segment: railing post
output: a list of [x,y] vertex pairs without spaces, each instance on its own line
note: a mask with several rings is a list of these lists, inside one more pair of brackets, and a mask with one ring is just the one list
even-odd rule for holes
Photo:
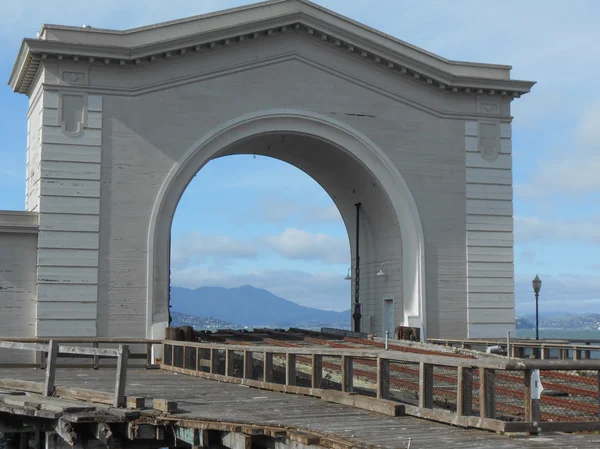
[[[93,358],[93,369],[95,370],[99,369],[99,357],[98,355],[94,355]],[[93,342],[93,348],[98,348],[99,346],[98,342]]]
[[250,351],[244,351],[243,368],[243,378],[246,379],[252,379],[253,373],[253,353]]
[[580,351],[577,347],[573,349],[573,360],[580,360],[581,356]]
[[273,382],[273,354],[271,353],[265,352],[264,354],[263,365],[263,382],[269,383]]
[[146,369],[150,369],[151,368],[153,364],[152,355],[152,344],[150,343],[149,342],[146,346]]
[[322,372],[323,368],[322,359],[322,355],[312,353],[312,369],[311,384],[311,388],[320,388],[322,379]]
[[180,366],[184,369],[187,369],[188,364],[187,361],[188,357],[187,350],[187,346],[183,345],[182,348],[182,366]]
[[599,417],[600,415],[600,370],[598,370],[597,373],[597,383],[598,397],[599,413]]
[[195,371],[198,372],[201,370],[201,349],[198,347],[196,347],[196,362]]
[[115,392],[113,402],[113,406],[116,407],[125,406],[125,393],[126,381],[127,367],[129,352],[128,345],[119,345],[118,351],[117,368],[115,388]]
[[296,385],[296,354],[286,353],[286,385]]
[[210,348],[210,373],[213,374],[217,374],[218,372],[218,356],[217,349]]
[[55,386],[55,379],[56,367],[58,352],[58,343],[54,340],[50,340],[48,344],[48,354],[46,362],[46,370],[44,390],[44,396],[51,396],[54,394]]
[[472,413],[472,395],[473,373],[472,368],[466,367],[457,367],[457,415],[462,416],[470,416]]
[[480,386],[480,418],[496,418],[495,393],[495,370],[483,368],[479,368]]
[[531,382],[532,372],[530,369],[526,369],[522,372],[524,373],[523,382],[524,394],[523,398],[524,404],[524,418],[525,422],[532,422],[531,397]]
[[234,351],[227,349],[226,348],[225,369],[225,375],[230,377],[235,375],[234,374]]
[[377,399],[389,399],[390,374],[390,370],[389,368],[390,364],[388,359],[377,357]]
[[342,356],[341,362],[342,364],[342,392],[353,392],[353,358],[350,356]]
[[419,371],[419,408],[433,408],[433,365],[424,362],[420,362]]

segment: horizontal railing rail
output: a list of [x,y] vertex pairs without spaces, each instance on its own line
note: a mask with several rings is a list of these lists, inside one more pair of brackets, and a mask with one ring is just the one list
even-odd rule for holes
[[534,357],[544,359],[568,359],[575,360],[600,358],[600,346],[596,340],[558,340],[546,339],[542,340],[522,339],[513,339],[428,339],[429,343],[446,347],[480,350],[484,350],[491,346],[498,346],[503,348],[507,348],[506,352],[512,357],[520,358],[529,357]]
[[[160,364],[153,360],[153,347],[161,345],[162,341],[158,340],[135,338],[119,338],[97,337],[81,338],[83,337],[67,337],[55,338],[23,337],[19,338],[7,337],[0,337],[0,341],[8,341],[16,343],[45,345],[51,340],[56,341],[63,349],[65,344],[91,345],[90,349],[106,345],[114,346],[123,345],[128,345],[130,354],[128,361],[139,360],[146,360],[146,369],[159,368]],[[61,349],[57,357],[60,359],[71,359],[75,360],[79,359],[92,357],[92,365],[95,370],[99,368],[101,359],[114,357],[99,351],[94,352],[76,351],[67,351]],[[39,354],[39,365],[41,369],[46,369],[46,358],[47,350],[41,349],[37,351]],[[2,360],[0,360],[0,367],[3,365]],[[115,348],[105,348],[109,350]],[[15,365],[15,363],[10,363],[10,365]]]
[[[481,427],[495,431],[534,432],[542,430],[600,430],[598,403],[600,360],[568,360],[512,359],[483,353],[478,357],[461,354],[423,354],[375,348],[296,347],[271,345],[204,343],[165,340],[163,344],[163,369],[215,380],[238,383],[253,387],[309,395],[355,405],[359,403],[372,410],[396,410],[392,404],[402,404],[406,413],[425,418],[467,427]],[[532,381],[538,374],[549,394],[538,396],[532,389]],[[360,401],[346,394],[351,392],[367,397]]]
[[[0,341],[0,348],[16,350],[42,352],[46,354],[46,366],[45,379],[41,393],[45,396],[53,396],[56,392],[55,377],[56,379],[56,369],[58,354],[83,355],[97,357],[111,357],[117,359],[117,366],[114,393],[112,403],[113,407],[123,407],[126,405],[125,390],[126,385],[127,363],[129,355],[129,346],[125,344],[121,344],[116,349],[105,348],[83,347],[64,345],[55,340],[49,340],[48,343],[44,343],[5,341]],[[4,385],[10,385],[10,382],[5,382]]]

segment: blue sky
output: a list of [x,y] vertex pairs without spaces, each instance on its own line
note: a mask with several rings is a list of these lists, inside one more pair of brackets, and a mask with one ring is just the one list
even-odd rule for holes
[[[508,64],[513,65],[512,78],[538,81],[532,92],[513,103],[513,142],[515,197],[515,272],[518,314],[534,311],[530,282],[537,272],[543,280],[541,310],[596,311],[600,302],[600,88],[600,26],[600,2],[593,0],[560,1],[548,0],[453,0],[408,1],[400,0],[320,0],[319,4],[449,59]],[[349,265],[348,241],[342,222],[326,193],[315,182],[293,167],[262,157],[236,156],[213,161],[199,173],[180,202],[173,228],[173,283],[190,287],[202,285],[235,286],[250,283],[305,305],[341,310],[348,307],[350,288],[343,278]],[[228,0],[133,0],[73,1],[18,0],[4,3],[0,11],[0,77],[7,81],[22,38],[34,36],[44,22],[124,29],[250,3]],[[24,202],[27,98],[0,87],[0,209],[23,210]]]

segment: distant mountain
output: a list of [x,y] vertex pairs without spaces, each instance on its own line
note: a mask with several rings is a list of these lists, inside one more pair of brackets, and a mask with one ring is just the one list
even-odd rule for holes
[[220,287],[202,287],[194,290],[178,287],[171,287],[171,299],[172,311],[195,317],[211,317],[215,319],[235,323],[242,326],[289,327],[315,327],[324,326],[349,327],[350,317],[350,311],[339,312],[322,310],[302,306],[275,295],[266,290],[247,285],[241,287],[228,289]]
[[171,311],[172,322],[171,327],[191,326],[195,329],[200,330],[222,329],[226,328],[235,329],[242,327],[233,323],[209,317],[202,317],[186,315],[175,311]]
[[[539,318],[539,328],[546,329],[561,329],[584,330],[597,330],[600,325],[600,314],[594,313],[576,314],[562,313],[564,314],[540,315]],[[523,323],[521,328],[535,328],[535,315],[526,315],[524,316],[517,317],[517,328],[519,328],[519,322]]]

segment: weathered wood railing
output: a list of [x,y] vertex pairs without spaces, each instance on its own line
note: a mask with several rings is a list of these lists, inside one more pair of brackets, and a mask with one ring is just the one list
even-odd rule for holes
[[[400,409],[407,414],[461,426],[484,428],[496,431],[513,432],[600,430],[598,399],[600,360],[525,360],[486,356],[479,358],[462,354],[433,355],[375,349],[342,349],[322,347],[297,347],[234,345],[170,341],[165,341],[163,369],[210,379],[241,384],[263,389],[314,396],[330,401],[339,402],[389,414],[398,414]],[[539,369],[543,381],[554,390],[572,392],[568,397],[542,396],[541,400],[532,395],[531,379],[536,373]],[[595,374],[591,377],[581,377],[574,373],[589,369]]]
[[[109,357],[117,359],[117,366],[114,392],[111,403],[115,407],[122,407],[126,405],[125,391],[126,383],[127,364],[129,355],[129,345],[120,345],[116,349],[108,348],[86,347],[64,345],[55,340],[51,340],[47,343],[32,343],[8,341],[0,341],[0,348],[16,350],[44,352],[46,364],[45,380],[43,384],[35,382],[29,382],[6,379],[0,380],[0,385],[5,387],[22,386],[27,383],[31,389],[46,396],[58,395],[63,396],[69,396],[73,389],[66,387],[59,387],[55,385],[57,359],[59,354],[82,355],[95,357]],[[86,396],[85,390],[79,390],[77,397]],[[89,395],[93,395],[98,399],[98,393],[89,391]]]
[[478,350],[485,351],[487,347],[494,346],[508,347],[508,353],[511,357],[516,358],[534,357],[544,359],[576,360],[589,359],[600,359],[600,345],[598,341],[592,340],[588,341],[582,340],[556,340],[546,339],[542,340],[522,339],[508,339],[428,339],[428,343],[449,347]]
[[[80,337],[60,337],[51,339],[59,344],[82,345],[90,345],[94,348],[99,348],[102,346],[107,346],[114,347],[120,345],[128,345],[130,353],[129,356],[129,361],[138,360],[146,360],[146,369],[159,368],[160,364],[154,361],[152,355],[153,346],[162,344],[162,340],[157,340],[134,338],[121,338],[99,337],[82,338]],[[58,358],[75,360],[85,358],[91,359],[94,369],[98,369],[100,365],[100,360],[107,356],[101,355],[93,355],[85,353],[78,354],[68,353],[58,353]],[[23,337],[19,338],[7,337],[0,337],[0,341],[8,341],[20,343],[25,343],[48,344],[50,339],[46,338],[32,337]],[[43,351],[38,351],[40,368],[45,369],[47,352]],[[0,357],[0,367],[4,364]]]

